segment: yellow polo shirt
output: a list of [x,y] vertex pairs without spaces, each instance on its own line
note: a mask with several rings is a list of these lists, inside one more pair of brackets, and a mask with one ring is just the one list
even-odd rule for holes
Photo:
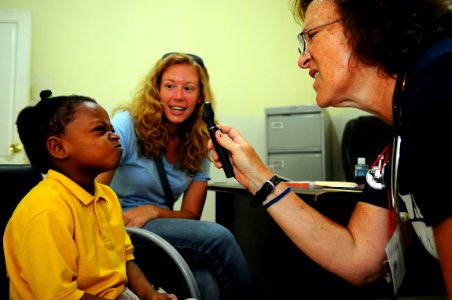
[[62,174],[49,169],[48,175],[23,198],[15,210],[5,229],[3,240],[7,270],[10,281],[10,299],[26,300],[31,299],[80,299],[84,292],[110,299],[116,299],[123,291],[127,282],[126,269],[126,261],[133,259],[133,247],[124,226],[121,207],[116,195],[110,187],[95,182],[95,196],[91,195],[74,182]]

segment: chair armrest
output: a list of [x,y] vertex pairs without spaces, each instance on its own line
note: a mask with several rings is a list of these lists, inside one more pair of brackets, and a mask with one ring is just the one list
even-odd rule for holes
[[197,284],[196,280],[190,268],[183,257],[181,255],[173,246],[164,239],[158,235],[148,230],[141,228],[127,226],[125,230],[129,233],[136,234],[142,237],[147,239],[162,248],[173,260],[181,272],[186,282],[190,292],[192,298],[200,299],[200,295],[199,288]]

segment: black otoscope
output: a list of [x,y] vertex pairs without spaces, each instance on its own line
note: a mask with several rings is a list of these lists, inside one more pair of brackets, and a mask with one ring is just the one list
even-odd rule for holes
[[221,146],[219,144],[215,136],[215,132],[220,129],[216,125],[214,121],[214,113],[212,108],[211,103],[206,101],[204,103],[202,119],[206,124],[212,141],[214,145],[215,150],[219,156],[220,162],[222,163],[222,167],[224,171],[227,178],[233,177],[234,175],[233,168],[229,159],[228,152]]

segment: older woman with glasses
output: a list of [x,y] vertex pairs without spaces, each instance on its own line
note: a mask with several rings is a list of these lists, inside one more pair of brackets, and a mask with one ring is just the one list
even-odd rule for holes
[[[360,285],[374,281],[386,274],[383,262],[388,259],[384,248],[389,243],[397,245],[397,222],[411,222],[426,250],[439,259],[448,294],[452,300],[452,201],[446,187],[451,183],[448,168],[443,164],[450,155],[450,148],[444,134],[452,131],[452,88],[452,23],[451,2],[447,0],[366,0],[293,0],[293,14],[306,28],[297,36],[300,43],[298,65],[313,78],[317,104],[321,107],[354,107],[375,115],[393,127],[393,137],[388,139],[389,151],[382,153],[387,161],[384,183],[374,189],[367,183],[346,227],[334,222],[309,206],[284,183],[280,182],[241,135],[232,126],[220,125],[216,137],[220,145],[229,150],[236,179],[256,197],[267,211],[298,247],[302,251],[326,269],[355,285]],[[216,153],[212,152],[216,167],[222,168]],[[432,175],[436,186],[424,183]],[[393,280],[402,280],[393,274]]]
[[[201,57],[192,54],[176,53],[167,53],[158,61],[139,85],[135,95],[130,104],[116,108],[111,121],[115,131],[119,135],[123,150],[120,164],[114,172],[100,174],[98,181],[109,184],[118,195],[122,206],[125,225],[145,228],[160,235],[180,252],[192,269],[199,286],[202,299],[210,300],[221,299],[259,299],[258,291],[253,274],[235,238],[229,230],[214,222],[200,221],[207,191],[207,182],[210,178],[210,163],[207,145],[210,136],[202,117],[202,104],[206,101],[215,104],[214,98],[210,87],[208,71]],[[158,285],[182,298],[187,297],[188,291],[172,268],[166,271],[158,270],[156,277],[150,275]],[[163,265],[165,270],[164,257],[155,258],[157,254],[148,249],[150,265],[145,271],[152,271],[158,265]],[[182,203],[179,210],[173,210],[173,203],[182,196]]]

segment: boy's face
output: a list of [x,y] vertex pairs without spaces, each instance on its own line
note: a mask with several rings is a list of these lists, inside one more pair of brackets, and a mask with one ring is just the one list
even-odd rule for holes
[[71,165],[73,170],[81,174],[85,173],[96,176],[97,174],[115,169],[119,163],[122,152],[121,144],[119,142],[119,136],[114,133],[108,114],[100,105],[86,101],[84,104],[78,106],[74,115],[74,119],[66,126],[65,133],[61,138],[63,146],[67,154],[67,163]]

